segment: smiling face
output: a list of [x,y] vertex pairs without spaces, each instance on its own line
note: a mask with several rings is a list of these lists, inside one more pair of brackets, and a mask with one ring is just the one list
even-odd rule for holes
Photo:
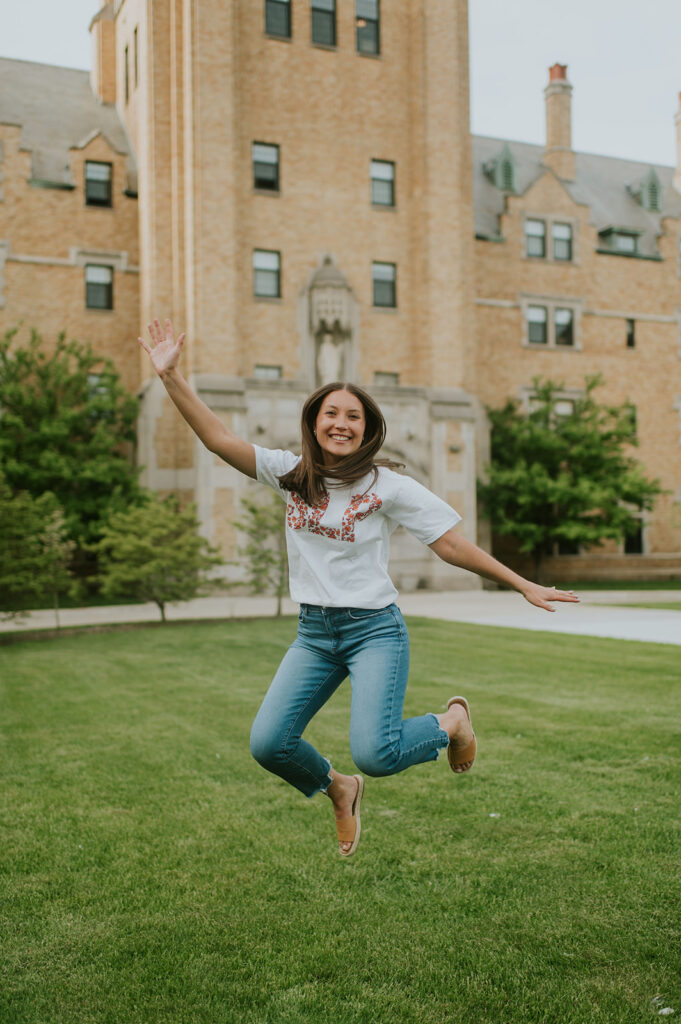
[[337,390],[328,394],[322,403],[315,422],[315,431],[317,440],[322,450],[324,464],[328,466],[335,465],[346,456],[358,450],[362,443],[366,424],[364,409],[360,400],[346,390]]

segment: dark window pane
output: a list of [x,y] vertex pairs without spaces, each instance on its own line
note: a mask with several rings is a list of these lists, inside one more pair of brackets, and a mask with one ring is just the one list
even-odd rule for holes
[[525,222],[526,244],[526,252],[528,256],[539,257],[545,257],[546,253],[546,227],[544,221],[534,220],[528,220]]
[[330,3],[328,2],[312,4],[312,39],[313,43],[332,46],[336,46],[335,3]]
[[562,224],[554,224],[552,229],[553,237],[553,251],[554,259],[569,261],[572,259],[572,229],[570,225]]
[[558,541],[558,555],[578,555],[580,551],[579,543],[573,540],[568,540],[564,539]]
[[640,523],[634,530],[625,536],[624,547],[625,554],[643,554],[643,533],[642,526]]
[[373,302],[374,306],[385,307],[396,307],[396,268],[394,264],[380,263],[374,263],[372,267],[373,289]]
[[254,188],[265,189],[275,191],[279,191],[278,168],[276,165],[254,162]]
[[372,204],[381,205],[394,206],[394,195],[393,182],[380,180],[376,179],[372,179]]
[[380,50],[380,41],[379,24],[380,20],[379,7],[379,0],[356,0],[356,17],[357,49],[359,53],[378,54]]
[[85,196],[87,205],[112,206],[112,164],[86,161],[85,168]]
[[378,23],[368,21],[364,19],[358,19],[357,24],[357,49],[359,53],[379,54],[379,42]]
[[573,324],[573,314],[572,310],[566,309],[556,309],[554,317],[555,335],[555,345],[570,346],[574,345]]
[[264,297],[281,297],[280,282],[280,270],[281,264],[280,255],[277,251],[255,250],[253,254],[254,284],[254,295]]
[[113,309],[113,272],[111,267],[95,265],[87,265],[85,269],[86,289],[86,308],[97,309]]
[[635,320],[629,318],[626,322],[627,326],[626,331],[626,347],[631,348],[635,348]]
[[548,339],[547,334],[547,312],[546,307],[530,306],[527,313],[528,327],[528,339],[530,343],[541,344],[546,344]]
[[290,38],[291,34],[291,26],[290,3],[283,0],[266,0],[265,5],[266,24],[265,29],[267,34],[286,38]]

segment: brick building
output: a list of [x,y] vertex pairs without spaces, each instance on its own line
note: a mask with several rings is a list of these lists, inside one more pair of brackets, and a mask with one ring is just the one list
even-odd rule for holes
[[[195,442],[136,349],[136,335],[153,315],[169,315],[188,332],[184,370],[201,395],[235,432],[268,446],[296,446],[301,401],[319,381],[348,377],[371,389],[387,415],[389,453],[463,512],[466,535],[484,544],[484,524],[477,520],[475,480],[484,470],[488,449],[484,404],[529,395],[535,374],[565,380],[567,403],[589,372],[603,370],[609,400],[631,399],[637,409],[642,459],[670,490],[643,528],[636,554],[600,553],[610,570],[681,570],[681,526],[679,519],[681,396],[679,257],[681,203],[674,170],[573,153],[570,140],[570,89],[563,67],[554,66],[547,92],[546,148],[469,136],[467,0],[409,0],[390,6],[377,0],[152,0],[123,0],[105,5],[92,21],[93,74],[0,60],[0,131],[4,201],[0,201],[0,267],[4,268],[1,325],[24,321],[50,332],[63,328],[110,353],[142,400],[139,458],[147,485],[196,499],[206,533],[230,552],[238,500],[247,482]],[[404,535],[396,537],[392,572],[400,586],[452,584],[453,573]]]

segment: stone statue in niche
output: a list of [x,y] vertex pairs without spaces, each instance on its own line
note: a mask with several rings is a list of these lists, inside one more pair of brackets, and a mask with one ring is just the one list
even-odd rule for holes
[[339,331],[331,331],[324,325],[317,335],[316,342],[316,385],[320,386],[327,383],[344,380],[345,375],[344,356],[344,338]]

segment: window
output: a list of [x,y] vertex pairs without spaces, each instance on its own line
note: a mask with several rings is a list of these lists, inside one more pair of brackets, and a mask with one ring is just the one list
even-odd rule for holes
[[279,192],[279,149],[278,145],[259,143],[253,143],[252,148],[253,174],[253,188],[276,192]]
[[614,246],[617,251],[627,253],[631,253],[635,254],[637,251],[637,236],[619,233],[615,233],[613,237]]
[[603,244],[597,251],[603,253],[615,253],[630,256],[634,256],[638,255],[638,237],[640,233],[634,230],[625,230],[617,228],[609,228],[599,232],[599,236]]
[[528,337],[528,341],[532,344],[547,344],[548,340],[547,323],[547,308],[542,306],[536,306],[530,305],[527,309]]
[[112,163],[85,161],[85,200],[87,205],[107,207],[112,207]]
[[546,225],[544,221],[533,219],[527,219],[525,223],[526,247],[526,255],[529,257],[546,257]]
[[330,46],[336,46],[336,21],[335,0],[312,0],[311,7],[312,24],[311,29],[312,43]]
[[371,54],[378,55],[380,51],[380,29],[379,0],[356,0],[356,36],[357,52],[361,54]]
[[553,257],[556,260],[568,261],[572,260],[572,225],[563,223],[552,223]]
[[572,309],[564,308],[556,308],[554,312],[554,329],[555,344],[561,346],[574,346],[573,318],[573,313]]
[[573,415],[575,407],[575,402],[571,399],[559,399],[554,402],[553,409],[556,416],[560,416],[565,417]]
[[395,372],[391,372],[375,371],[373,380],[375,385],[399,386],[399,373]]
[[134,85],[137,89],[139,76],[139,61],[138,38],[138,27],[136,26],[133,33],[133,63]]
[[643,554],[643,527],[641,521],[628,533],[625,535],[624,544],[624,553],[628,555],[631,554]]
[[635,348],[636,341],[635,340],[635,319],[627,319],[626,324],[626,347],[631,349]]
[[558,540],[557,549],[557,553],[562,556],[577,555],[580,553],[580,546],[577,541],[565,539]]
[[372,265],[373,295],[373,306],[378,307],[396,307],[396,265],[391,263],[375,262]]
[[254,295],[260,297],[276,298],[281,297],[280,253],[276,251],[260,250],[254,250],[253,257],[254,285]]
[[87,264],[85,268],[86,292],[86,308],[108,310],[113,309],[113,270],[110,266]]
[[524,315],[525,327],[523,344],[531,346],[545,346],[553,348],[570,348],[578,350],[578,334],[579,314],[581,305],[578,301],[555,299],[542,296],[525,296],[520,298]]
[[291,17],[290,0],[265,0],[265,32],[269,35],[282,38],[291,38]]
[[282,368],[280,365],[256,364],[254,368],[254,377],[263,380],[277,380],[282,378]]
[[374,205],[387,206],[395,206],[395,166],[393,162],[376,160],[371,160],[370,174],[371,178],[371,200]]
[[125,103],[127,104],[129,100],[130,89],[129,86],[129,48],[127,45],[124,50],[124,77],[125,99]]

